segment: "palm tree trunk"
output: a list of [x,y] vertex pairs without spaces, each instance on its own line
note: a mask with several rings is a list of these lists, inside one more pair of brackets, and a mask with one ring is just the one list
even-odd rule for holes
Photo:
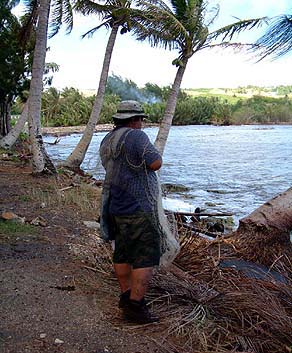
[[[248,260],[258,262],[270,266],[279,258],[286,262],[285,258],[291,260],[292,256],[292,246],[291,242],[292,228],[292,188],[289,189],[273,198],[258,208],[249,215],[240,220],[238,229],[232,235],[239,254]],[[291,267],[291,261],[289,266]]]
[[41,0],[39,8],[37,29],[36,32],[36,42],[34,52],[32,71],[32,77],[30,85],[28,112],[29,135],[31,150],[33,156],[32,158],[33,174],[55,174],[56,170],[45,149],[41,132],[41,122],[40,118],[41,114],[41,98],[43,86],[43,74],[44,70],[47,45],[47,36],[50,7],[50,0]]
[[175,111],[178,96],[181,84],[186,67],[188,60],[189,59],[185,59],[183,65],[178,68],[176,75],[170,94],[168,98],[166,107],[164,115],[159,128],[158,134],[155,141],[155,146],[162,156],[164,151],[166,143],[172,123],[173,118]]
[[99,85],[92,112],[82,137],[79,142],[75,148],[66,160],[63,165],[72,169],[80,169],[80,166],[83,161],[88,148],[92,139],[93,134],[101,112],[105,91],[108,75],[111,58],[119,26],[118,24],[114,24],[112,28],[106,49],[103,64]]
[[7,149],[9,149],[14,145],[23,129],[28,117],[28,101],[27,101],[24,106],[23,110],[14,127],[10,130],[8,134],[1,139],[0,140],[0,147]]

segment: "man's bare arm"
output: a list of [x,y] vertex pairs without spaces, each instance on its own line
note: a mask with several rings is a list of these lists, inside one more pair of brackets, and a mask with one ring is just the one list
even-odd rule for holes
[[160,160],[156,160],[149,165],[149,169],[154,170],[152,171],[156,171],[160,169],[162,165],[162,161]]

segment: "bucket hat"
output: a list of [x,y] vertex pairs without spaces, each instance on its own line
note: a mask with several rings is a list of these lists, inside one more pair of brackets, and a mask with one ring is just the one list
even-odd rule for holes
[[136,101],[132,100],[126,100],[128,101],[123,101],[119,104],[118,108],[117,113],[113,115],[113,118],[118,119],[127,119],[135,116],[146,117],[148,116],[144,113],[144,112],[142,107],[140,103]]

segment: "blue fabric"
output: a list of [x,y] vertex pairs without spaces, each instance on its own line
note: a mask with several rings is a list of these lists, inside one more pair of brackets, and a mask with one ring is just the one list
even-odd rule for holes
[[[158,185],[156,173],[148,167],[156,160],[161,160],[161,156],[149,140],[148,136],[142,131],[138,129],[130,129],[120,140],[117,147],[122,151],[114,161],[114,166],[115,174],[111,181],[110,192],[109,213],[116,215],[129,215],[140,211],[147,212],[152,212],[158,196]],[[151,185],[150,190],[148,185]]]

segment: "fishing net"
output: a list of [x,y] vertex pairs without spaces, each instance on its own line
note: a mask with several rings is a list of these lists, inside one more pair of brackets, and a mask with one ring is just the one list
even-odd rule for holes
[[[147,169],[146,158],[147,153],[153,153],[149,140],[144,143],[143,148],[142,158],[136,156],[135,152],[125,148],[126,138],[131,138],[131,134],[138,133],[133,129],[124,127],[114,130],[107,135],[101,144],[100,151],[101,160],[103,165],[106,170],[106,174],[103,186],[101,212],[100,222],[101,228],[101,235],[104,240],[113,240],[109,210],[110,190],[113,185],[118,186],[120,190],[124,190],[136,200],[141,206],[142,211],[145,204],[150,207],[150,211],[154,224],[160,235],[160,242],[161,252],[160,265],[166,266],[172,262],[176,256],[179,250],[179,246],[175,218],[170,214],[167,218],[164,212],[162,205],[161,187],[157,173]],[[131,175],[131,178],[121,178],[121,175]]]

